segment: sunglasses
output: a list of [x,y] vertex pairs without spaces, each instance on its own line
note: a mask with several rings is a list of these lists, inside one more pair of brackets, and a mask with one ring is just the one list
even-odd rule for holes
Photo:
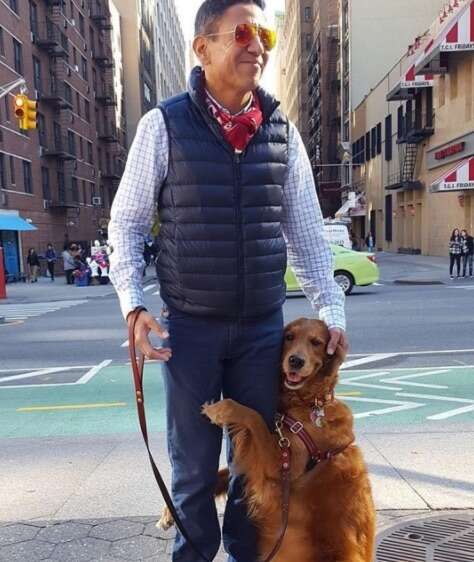
[[242,47],[246,47],[258,36],[265,50],[270,51],[275,47],[277,39],[276,31],[254,23],[243,23],[236,25],[234,30],[226,32],[216,33],[204,35],[206,37],[218,36],[223,35],[233,34],[236,44]]

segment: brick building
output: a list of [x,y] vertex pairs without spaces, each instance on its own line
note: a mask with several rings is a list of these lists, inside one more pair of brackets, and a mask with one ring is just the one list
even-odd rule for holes
[[[117,10],[111,19],[113,3],[106,0],[9,0],[0,3],[0,86],[24,76],[29,97],[38,100],[38,129],[25,133],[20,131],[13,113],[13,92],[0,100],[0,241],[7,256],[9,273],[25,270],[24,258],[29,247],[35,247],[40,254],[44,252],[47,243],[51,241],[59,252],[66,241],[81,241],[86,245],[99,236],[101,229],[106,229],[112,199],[120,178],[126,156],[125,119],[120,67],[120,20]],[[6,213],[16,214],[36,226],[36,230],[22,233],[2,229],[1,216]],[[112,37],[115,47],[112,53]]]

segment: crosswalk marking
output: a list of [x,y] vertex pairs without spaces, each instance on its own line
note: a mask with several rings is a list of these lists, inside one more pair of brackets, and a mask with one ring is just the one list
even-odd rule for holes
[[4,317],[7,321],[20,320],[24,320],[30,317],[34,317],[59,310],[87,303],[87,300],[71,300],[67,301],[45,302],[36,303],[18,304],[0,304],[0,315]]

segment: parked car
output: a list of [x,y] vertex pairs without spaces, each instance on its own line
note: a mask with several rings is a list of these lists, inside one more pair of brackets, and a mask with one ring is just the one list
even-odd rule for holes
[[[356,252],[340,246],[331,244],[331,249],[335,259],[334,275],[335,279],[344,291],[346,295],[350,294],[355,286],[367,286],[377,282],[379,279],[379,269],[377,264],[375,255],[367,252]],[[287,288],[287,293],[290,297],[301,293],[301,289],[291,268],[288,266],[285,277]]]

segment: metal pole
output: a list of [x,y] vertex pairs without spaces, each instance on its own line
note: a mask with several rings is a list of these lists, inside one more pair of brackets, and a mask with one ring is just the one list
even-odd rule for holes
[[7,95],[13,90],[19,87],[23,87],[21,89],[21,93],[24,93],[26,90],[25,86],[26,84],[25,79],[22,77],[12,82],[8,83],[4,86],[0,86],[0,99]]

